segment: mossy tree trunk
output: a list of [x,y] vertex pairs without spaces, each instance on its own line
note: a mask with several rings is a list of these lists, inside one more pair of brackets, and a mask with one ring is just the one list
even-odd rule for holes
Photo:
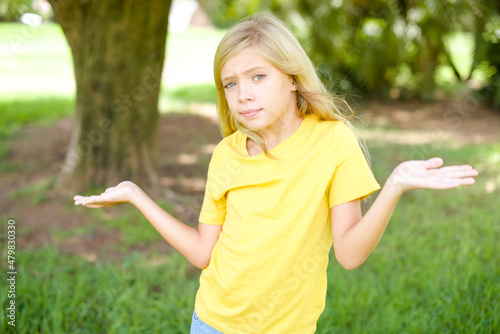
[[126,179],[133,181],[158,196],[160,189],[158,156],[157,151],[159,115],[157,105],[164,58],[170,0],[49,0],[53,8],[56,20],[62,27],[73,55],[76,86],[76,122],[66,160],[60,169],[59,188],[82,192],[87,186],[109,186]]

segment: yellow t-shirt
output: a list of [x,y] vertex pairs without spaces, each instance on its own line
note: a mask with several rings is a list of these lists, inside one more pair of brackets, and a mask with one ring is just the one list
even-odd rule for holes
[[200,215],[200,222],[207,224],[224,225],[213,251],[209,265],[202,272],[195,304],[196,312],[203,321],[223,333],[273,333],[315,333],[318,318],[324,309],[327,284],[326,272],[329,252],[332,244],[330,210],[333,206],[359,198],[363,199],[380,188],[373,176],[355,137],[351,130],[340,121],[320,121],[314,116],[308,116],[291,136],[270,151],[278,160],[271,159],[264,154],[249,156],[246,146],[246,136],[238,131],[222,140],[216,148],[209,166],[208,178],[204,201]]

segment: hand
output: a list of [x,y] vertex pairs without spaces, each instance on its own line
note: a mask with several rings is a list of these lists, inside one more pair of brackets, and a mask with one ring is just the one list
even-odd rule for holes
[[444,164],[442,158],[433,158],[425,161],[407,161],[402,163],[394,170],[389,179],[392,184],[396,186],[401,193],[408,190],[421,188],[430,189],[450,189],[465,185],[471,185],[475,183],[474,177],[479,173],[469,165],[440,167]]
[[131,203],[132,200],[137,190],[140,190],[140,188],[132,182],[128,181],[124,181],[117,185],[117,186],[106,189],[104,193],[87,197],[77,195],[74,197],[75,205],[80,205],[91,208],[96,208],[109,207],[120,204],[127,203]]

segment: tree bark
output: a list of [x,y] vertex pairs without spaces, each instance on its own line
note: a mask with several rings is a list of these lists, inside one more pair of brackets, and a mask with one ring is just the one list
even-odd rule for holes
[[76,122],[65,163],[60,167],[58,188],[81,192],[88,186],[111,186],[124,179],[132,180],[155,196],[160,195],[159,168],[157,149],[159,116],[157,106],[165,49],[169,13],[171,0],[49,0],[54,9],[54,14],[65,34],[73,55],[76,86]]

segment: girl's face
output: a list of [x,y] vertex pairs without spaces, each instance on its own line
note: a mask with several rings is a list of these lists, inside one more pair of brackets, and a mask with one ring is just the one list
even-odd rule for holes
[[237,120],[247,126],[250,130],[259,132],[266,136],[280,133],[283,127],[287,126],[290,120],[295,120],[299,117],[296,98],[296,89],[290,76],[282,72],[271,64],[262,56],[251,48],[245,48],[227,61],[220,72],[227,102],[231,112]]

